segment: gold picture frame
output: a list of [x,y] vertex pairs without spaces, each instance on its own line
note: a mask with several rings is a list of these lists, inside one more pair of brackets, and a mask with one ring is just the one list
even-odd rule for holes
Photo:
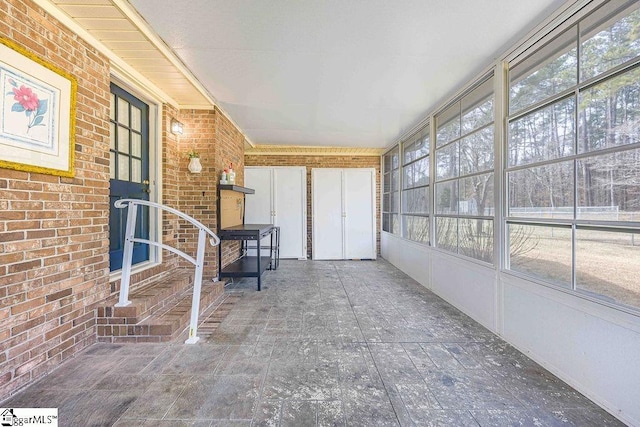
[[0,38],[0,93],[2,97],[0,103],[0,168],[68,177],[74,177],[75,126],[77,85],[77,79],[69,73],[51,64],[8,39]]

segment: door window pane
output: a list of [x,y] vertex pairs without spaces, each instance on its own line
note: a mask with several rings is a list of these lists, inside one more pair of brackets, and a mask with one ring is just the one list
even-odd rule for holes
[[579,152],[584,152],[640,142],[640,66],[628,72],[592,87],[580,93],[580,109],[579,113],[580,131]]
[[117,104],[118,108],[117,117],[117,122],[124,125],[129,126],[129,103],[121,98],[117,98]]
[[131,143],[131,147],[132,155],[137,157],[141,157],[142,155],[142,139],[140,134],[133,132],[132,132],[131,136],[132,138]]
[[510,269],[549,281],[557,285],[570,288],[572,280],[572,244],[571,229],[558,227],[515,224],[508,224],[508,248]]
[[131,182],[141,183],[142,181],[142,164],[141,160],[133,158],[131,160],[132,164],[130,165],[132,166],[131,171]]
[[129,181],[129,156],[125,155],[118,155],[118,175],[117,179],[120,180],[125,181]]
[[111,120],[114,120],[115,118],[115,102],[116,104],[115,97],[115,96],[112,92],[110,95],[110,105],[109,116]]
[[115,125],[114,123],[110,123],[110,148],[111,150],[115,150],[116,148],[116,134]]
[[574,154],[575,130],[574,120],[575,116],[575,101],[572,97],[563,100],[513,121],[509,125],[509,166],[515,166],[555,159]]
[[110,152],[110,179],[115,179],[116,177],[116,156],[114,152]]
[[121,153],[129,153],[129,130],[121,126],[118,126],[118,151]]
[[142,129],[142,123],[141,110],[138,108],[132,105],[131,108],[131,128],[136,131],[141,131]]
[[590,295],[614,303],[620,303],[640,308],[640,286],[638,282],[640,275],[640,230],[634,233],[626,232],[613,232],[597,230],[576,229],[576,263],[577,289]]

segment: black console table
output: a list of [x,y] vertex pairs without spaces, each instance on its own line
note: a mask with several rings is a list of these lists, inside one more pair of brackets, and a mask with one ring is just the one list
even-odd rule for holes
[[[261,275],[267,268],[275,270],[278,266],[279,262],[279,228],[271,224],[241,224],[220,229],[218,235],[221,240],[236,240],[245,241],[244,252],[238,259],[222,268],[222,245],[218,245],[218,264],[220,277],[257,277],[257,290],[261,291]],[[270,235],[270,239],[269,256],[263,256],[261,252],[260,241]],[[256,256],[248,256],[246,253],[246,242],[251,240],[256,241]]]

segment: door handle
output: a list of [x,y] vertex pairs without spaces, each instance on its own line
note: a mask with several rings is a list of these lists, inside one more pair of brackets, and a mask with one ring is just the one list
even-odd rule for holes
[[141,190],[145,193],[149,194],[150,192],[149,186],[150,182],[148,179],[144,179],[142,183],[145,187]]

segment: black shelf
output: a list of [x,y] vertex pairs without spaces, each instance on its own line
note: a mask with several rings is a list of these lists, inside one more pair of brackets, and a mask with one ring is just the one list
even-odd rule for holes
[[268,267],[269,269],[272,259],[268,256],[260,256],[260,271],[258,271],[258,256],[243,256],[232,263],[225,266],[221,272],[221,277],[259,277]]
[[246,194],[255,194],[255,190],[249,188],[236,185],[228,184],[219,184],[218,186],[218,190],[227,190],[239,192]]
[[[221,241],[218,247],[218,270],[220,278],[227,277],[256,277],[257,281],[257,290],[261,291],[261,276],[264,271],[268,269],[277,269],[279,262],[279,234],[280,228],[271,224],[244,224],[244,216],[243,214],[242,224],[218,229],[218,236]],[[243,255],[242,248],[246,245],[246,241],[251,240],[258,241],[271,234],[270,256],[263,256],[259,253],[254,256]],[[244,241],[245,243],[240,246],[240,258],[226,266],[222,267],[222,243],[229,240]],[[222,219],[220,214],[222,210],[220,192],[224,190],[238,192],[243,194],[243,198],[248,194],[255,194],[255,190],[241,186],[224,184],[226,185],[218,185],[218,225]]]
[[273,232],[274,226],[271,224],[241,224],[221,229],[220,229],[218,234],[221,239],[226,240],[259,240]]

